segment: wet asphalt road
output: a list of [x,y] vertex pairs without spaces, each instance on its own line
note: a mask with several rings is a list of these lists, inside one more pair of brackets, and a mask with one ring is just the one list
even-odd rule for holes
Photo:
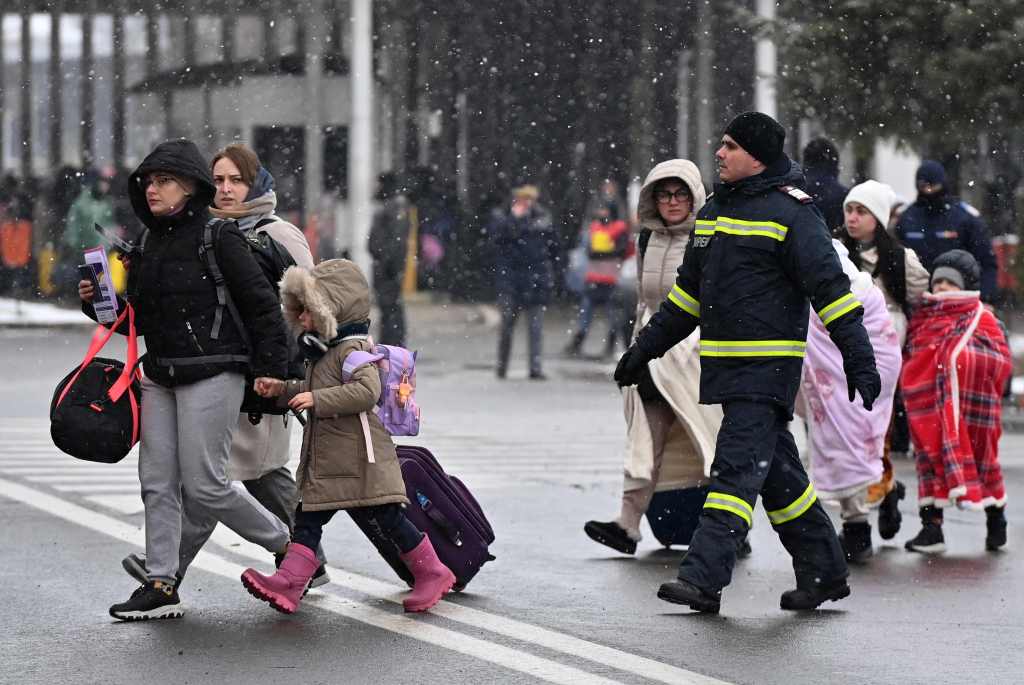
[[[130,594],[134,584],[119,568],[120,557],[139,549],[141,516],[131,458],[113,467],[75,462],[49,447],[45,417],[52,387],[85,351],[87,331],[0,330],[0,363],[4,369],[0,407],[0,540],[6,553],[0,566],[0,683],[237,683],[270,682],[337,683],[701,682],[702,675],[732,683],[932,683],[956,678],[974,682],[1014,682],[1024,667],[1024,565],[1024,519],[1013,505],[1015,493],[1024,491],[1024,436],[1006,435],[1001,445],[1011,501],[1008,550],[994,554],[983,551],[984,516],[963,511],[946,514],[947,555],[931,558],[906,553],[901,544],[917,530],[913,497],[903,502],[904,528],[891,544],[880,545],[870,566],[852,570],[853,596],[813,614],[795,615],[778,610],[778,596],[793,583],[789,562],[762,513],[755,518],[752,557],[740,562],[719,616],[701,616],[655,599],[657,585],[673,577],[682,551],[661,549],[649,534],[634,559],[598,547],[581,533],[588,518],[608,519],[616,512],[623,424],[609,363],[557,360],[565,325],[555,319],[548,325],[548,383],[527,382],[522,361],[501,384],[488,366],[495,339],[487,326],[465,323],[461,313],[428,310],[414,323],[421,355],[418,397],[424,412],[424,434],[413,441],[427,446],[474,490],[496,531],[495,562],[484,567],[465,594],[453,595],[434,615],[405,617],[397,579],[350,522],[342,518],[328,526],[324,542],[337,581],[310,595],[295,616],[280,616],[243,592],[236,574],[247,564],[269,569],[269,557],[221,530],[181,588],[188,611],[184,619],[126,625],[110,620],[106,608]],[[899,462],[900,478],[914,483],[910,462]]]

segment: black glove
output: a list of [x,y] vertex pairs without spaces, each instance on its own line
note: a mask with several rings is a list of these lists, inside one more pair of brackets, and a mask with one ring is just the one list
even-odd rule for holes
[[614,373],[614,379],[620,387],[636,385],[640,380],[647,363],[651,360],[634,344],[623,354],[618,363]]
[[869,365],[852,363],[848,364],[844,362],[844,371],[847,379],[849,398],[850,403],[855,401],[855,393],[859,392],[866,410],[871,411],[874,402],[880,394],[881,382],[877,369],[873,363]]

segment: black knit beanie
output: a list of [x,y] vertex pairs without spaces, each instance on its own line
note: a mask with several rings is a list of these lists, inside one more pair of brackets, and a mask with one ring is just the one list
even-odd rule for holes
[[761,112],[748,111],[740,114],[733,119],[725,129],[724,134],[729,135],[732,139],[752,156],[768,167],[783,156],[783,146],[785,139],[785,129],[773,118]]

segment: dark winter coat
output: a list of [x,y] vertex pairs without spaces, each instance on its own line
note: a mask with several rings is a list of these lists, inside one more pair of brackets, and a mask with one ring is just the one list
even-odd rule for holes
[[975,210],[954,198],[944,194],[933,198],[921,197],[904,212],[896,228],[896,234],[902,243],[916,252],[925,268],[930,272],[934,269],[934,260],[941,254],[953,249],[963,249],[973,254],[981,268],[981,296],[983,301],[990,301],[996,295],[996,276],[998,268],[987,229]]
[[665,302],[637,338],[636,344],[647,357],[658,358],[700,325],[701,403],[714,404],[735,400],[772,401],[791,413],[799,385],[808,327],[808,298],[845,357],[862,365],[875,365],[872,347],[861,321],[864,309],[852,293],[823,222],[810,197],[796,188],[804,180],[800,168],[784,156],[761,174],[718,187],[698,214],[695,230],[690,237],[676,283]]
[[385,200],[383,204],[374,214],[368,241],[368,249],[378,273],[386,274],[393,278],[401,278],[404,272],[407,257],[409,226],[409,213],[407,200],[402,196],[395,196]]
[[544,208],[534,205],[523,217],[516,217],[506,208],[494,209],[488,227],[488,233],[495,247],[495,267],[496,287],[498,294],[512,298],[513,303],[522,306],[546,305],[549,301],[554,285],[554,263],[558,247],[558,237],[554,229],[550,215]]
[[[200,253],[203,230],[210,217],[209,210],[215,191],[207,166],[195,145],[186,139],[161,143],[130,176],[129,194],[136,215],[148,228],[143,255],[132,258],[129,270],[127,298],[135,307],[137,332],[145,338],[147,352],[143,368],[148,377],[166,387],[191,383],[228,371],[247,373],[250,369],[254,375],[282,378],[286,375],[287,345],[280,306],[274,291],[250,252],[235,224],[223,224],[216,248],[216,260],[255,349],[249,350],[230,313],[223,310],[218,338],[211,337],[218,306],[215,284]],[[196,187],[185,208],[173,216],[156,217],[150,212],[141,181],[146,174],[161,171],[194,180]],[[87,314],[95,318],[92,306],[83,307]],[[125,325],[118,332],[127,333]]]
[[843,226],[845,222],[843,203],[849,190],[838,181],[837,172],[830,168],[813,168],[809,167],[806,171],[806,184],[804,188],[813,199],[815,205],[822,214],[827,228],[830,233]]

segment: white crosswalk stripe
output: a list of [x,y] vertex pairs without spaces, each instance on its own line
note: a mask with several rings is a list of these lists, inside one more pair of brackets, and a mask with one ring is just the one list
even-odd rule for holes
[[[432,425],[417,438],[398,438],[399,443],[428,446],[449,473],[458,477],[473,490],[537,484],[576,487],[592,487],[621,481],[621,436],[619,427],[596,427],[592,437],[568,443],[556,437],[474,435],[450,426]],[[0,419],[0,470],[3,474],[65,493],[77,494],[118,513],[137,513],[142,511],[137,475],[138,449],[117,464],[99,464],[80,461],[60,452],[52,443],[46,419],[9,419]],[[301,430],[293,430],[291,469],[297,468],[301,441]],[[128,505],[132,494],[135,498],[135,505]]]

